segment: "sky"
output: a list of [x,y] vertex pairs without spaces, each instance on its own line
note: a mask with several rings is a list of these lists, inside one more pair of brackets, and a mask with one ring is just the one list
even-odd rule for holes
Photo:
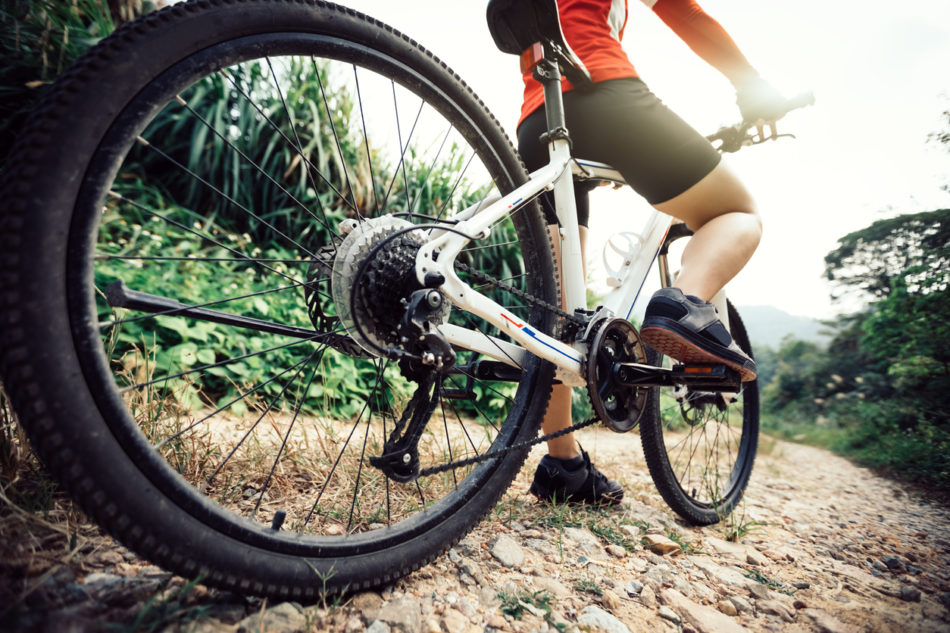
[[[794,314],[829,319],[855,306],[832,303],[829,286],[823,281],[824,258],[841,237],[881,219],[901,214],[950,207],[950,194],[940,186],[950,183],[950,149],[927,141],[928,134],[947,126],[940,113],[950,109],[950,0],[917,0],[901,3],[879,0],[701,0],[702,7],[725,27],[760,74],[789,96],[806,91],[815,92],[816,105],[787,115],[779,124],[779,132],[792,132],[796,137],[745,149],[726,158],[756,197],[765,227],[762,242],[752,260],[726,290],[736,305],[771,305]],[[342,0],[344,4],[382,20],[418,41],[464,78],[514,138],[522,91],[517,58],[497,51],[485,26],[485,0]],[[705,135],[740,120],[731,84],[698,57],[643,4],[632,0],[623,45],[642,78],[666,104]],[[650,207],[628,189],[620,191],[598,190],[592,200],[591,239],[588,258],[597,277],[604,241],[616,230],[638,231]]]

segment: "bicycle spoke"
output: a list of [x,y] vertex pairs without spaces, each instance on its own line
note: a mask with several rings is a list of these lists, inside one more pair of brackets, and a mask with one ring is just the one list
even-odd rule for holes
[[[254,258],[246,255],[220,242],[209,236],[200,233],[182,223],[161,214],[121,195],[111,189],[108,193],[109,196],[123,201],[144,212],[198,237],[230,252],[239,258],[252,263],[258,263]],[[264,265],[263,268],[294,282],[300,282],[272,267]]]
[[334,139],[337,149],[340,162],[342,166],[347,188],[352,196],[354,196],[352,203],[348,200],[327,180],[325,181],[349,207],[355,214],[359,213],[356,203],[354,191],[350,182],[349,173],[347,169],[339,136],[335,126],[324,87],[314,56],[310,56],[314,71],[314,76],[316,77],[327,117]]
[[187,174],[213,191],[231,204],[259,222],[311,257],[316,258],[316,255],[300,244],[295,240],[278,229],[245,206],[240,203],[226,193],[192,170],[166,153],[156,146],[143,138],[139,137],[139,142],[149,149],[165,159]]
[[283,370],[278,374],[261,383],[249,390],[242,393],[225,404],[219,407],[214,411],[158,443],[153,446],[157,449],[160,449],[169,442],[178,438],[222,412],[238,402],[243,400],[263,388],[272,383],[285,374],[298,368],[307,363],[309,359],[305,358],[298,363],[290,367]]
[[[286,143],[298,150],[298,154],[308,167],[314,169],[324,184],[330,188],[350,209],[355,211],[356,207],[348,200],[320,170],[316,168],[308,158],[302,155],[299,147],[295,147],[293,142],[273,121],[259,106],[236,82],[227,70],[222,70],[221,73],[235,89],[257,112],[261,117],[277,134],[281,136]],[[330,117],[329,109],[327,109],[328,121],[332,124]],[[317,77],[319,82],[319,73],[314,73]],[[334,128],[334,136],[336,136],[336,132]],[[338,234],[332,230],[332,234]]]
[[[322,220],[313,213],[309,208],[268,173],[258,164],[232,142],[186,102],[181,96],[176,96],[177,102],[186,109],[227,146],[235,152],[283,193],[297,206],[325,228],[332,235],[336,234],[327,221],[325,213]],[[302,153],[299,147],[299,138],[296,148],[302,159]],[[316,188],[311,180],[311,184],[316,192]],[[319,197],[315,197],[319,206]],[[278,86],[278,93],[281,93]],[[293,125],[291,120],[292,130]]]
[[[372,418],[372,411],[370,410],[363,439],[358,467],[354,485],[353,495],[351,501],[348,519],[345,533],[349,533],[353,522],[353,516],[359,491],[359,486],[362,473],[366,450]],[[377,365],[377,374],[376,385],[378,386],[385,370],[389,365],[388,360],[386,363]]]
[[221,367],[243,360],[264,355],[271,352],[287,348],[318,339],[317,338],[321,335],[317,334],[311,339],[306,339],[298,340],[259,351],[249,353],[210,364],[205,365],[178,373],[125,387],[118,390],[120,394],[185,376],[197,372],[204,372],[210,369]]
[[[275,404],[275,403],[281,399],[286,391],[299,375],[303,368],[301,365],[294,375],[267,404],[264,410],[251,427],[245,433],[224,459],[207,479],[206,484],[210,486],[215,478],[221,470],[248,438]],[[318,353],[315,351],[307,358],[308,362]]]
[[[267,489],[269,486],[278,463],[292,431],[304,402],[304,397],[300,397],[294,410],[293,416],[284,435],[279,449],[265,481],[259,493],[254,508],[251,513],[252,518],[256,515]],[[308,393],[316,374],[317,367],[322,357],[322,352],[316,361],[306,386],[303,391],[304,396]],[[328,348],[324,347],[323,352]]]
[[[357,101],[359,106],[363,139],[367,157],[374,200],[376,205],[374,217],[379,215],[380,210],[378,194],[376,190],[376,180],[373,166],[372,155],[369,144],[366,123],[365,111],[359,81],[357,67],[354,63],[353,68],[354,77],[356,88]],[[361,222],[364,218],[357,212]]]
[[[332,477],[340,463],[347,448],[369,404],[368,398],[363,406],[357,419],[350,429],[349,435],[341,447],[331,468],[307,516],[300,529],[301,534],[313,516],[329,484]],[[382,374],[378,372],[376,381],[371,392],[375,391],[379,386]]]
[[409,212],[414,213],[417,204],[421,198],[426,185],[438,161],[438,159],[452,130],[452,126],[450,124],[444,135],[438,150],[430,165],[423,180],[418,189],[417,194],[410,206]]
[[395,116],[397,135],[397,141],[401,149],[399,162],[394,170],[393,175],[384,198],[382,208],[386,208],[388,199],[391,191],[401,171],[404,183],[406,206],[407,214],[412,215],[412,210],[410,206],[410,188],[405,163],[405,155],[408,150],[413,135],[423,110],[425,102],[420,99],[420,105],[411,129],[404,145],[402,135],[395,90],[395,83],[391,82],[393,94]]

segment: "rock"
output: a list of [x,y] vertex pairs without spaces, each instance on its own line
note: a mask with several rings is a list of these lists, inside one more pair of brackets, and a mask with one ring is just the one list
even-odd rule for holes
[[619,545],[611,544],[606,547],[606,551],[613,556],[617,558],[623,558],[627,556],[627,552],[625,548]]
[[745,562],[752,565],[759,566],[764,566],[768,564],[768,558],[753,548],[749,547],[746,552]]
[[601,598],[603,605],[612,612],[617,613],[620,607],[620,599],[614,592],[608,589],[605,589]]
[[578,545],[581,552],[588,555],[596,555],[602,553],[602,549],[600,539],[588,530],[574,527],[565,527],[563,530],[563,535]]
[[918,589],[905,585],[901,586],[900,593],[900,598],[907,602],[921,602],[921,593]]
[[749,593],[758,600],[767,600],[771,598],[771,594],[768,587],[760,583],[753,582],[748,585]]
[[680,615],[684,621],[688,623],[700,633],[746,633],[746,629],[728,616],[714,609],[694,603],[674,589],[664,589],[660,595],[663,603]]
[[483,586],[479,591],[478,595],[479,603],[488,610],[492,611],[501,605],[501,599],[499,598],[497,588],[487,586]]
[[661,606],[658,612],[659,616],[664,619],[668,620],[675,623],[680,623],[680,618],[673,610],[666,606]]
[[363,618],[364,622],[370,622],[376,619],[378,610],[383,605],[383,600],[381,596],[374,592],[366,592],[355,595],[351,600],[349,604],[352,608],[361,613]]
[[643,605],[652,608],[656,606],[657,602],[656,595],[654,589],[648,585],[647,585],[642,588],[640,595],[640,600]]
[[343,629],[343,633],[360,633],[365,630],[365,625],[361,619],[357,617],[352,617],[347,620],[345,624]]
[[640,581],[635,580],[631,580],[624,585],[624,589],[628,596],[632,597],[640,594],[644,587]]
[[858,629],[847,624],[841,622],[825,612],[815,609],[806,609],[801,612],[808,616],[820,633],[858,633]]
[[703,540],[704,545],[715,552],[729,557],[739,561],[745,562],[746,558],[746,547],[738,543],[726,541],[715,537],[708,537]]
[[422,615],[419,603],[409,599],[393,599],[383,604],[377,614],[377,620],[387,624],[392,633],[420,633],[422,628]]
[[708,603],[716,603],[719,599],[719,594],[713,589],[703,582],[695,582],[690,585],[695,596],[699,599]]
[[712,561],[708,557],[692,556],[687,559],[693,564],[700,569],[712,580],[716,580],[724,584],[739,587],[745,587],[751,583],[750,579],[743,575],[741,571],[734,568],[721,566]]
[[376,620],[368,627],[366,633],[391,633],[390,627],[385,623],[379,620]]
[[307,618],[297,607],[290,603],[284,602],[262,612],[255,613],[243,619],[237,626],[237,633],[257,633],[264,630],[282,633],[304,633],[308,626]]
[[522,549],[515,540],[506,535],[501,535],[495,539],[491,551],[492,556],[504,566],[510,568],[519,567],[523,564],[525,556]]
[[566,586],[558,580],[547,576],[541,576],[533,579],[532,584],[537,590],[543,590],[548,592],[557,598],[565,598],[572,595],[572,591]]
[[758,611],[779,616],[787,622],[793,622],[795,616],[794,612],[785,605],[775,600],[769,600],[760,600],[755,604]]
[[717,603],[717,608],[723,613],[729,616],[738,616],[738,610],[734,604],[728,600],[722,600]]
[[465,615],[454,609],[447,609],[441,621],[442,629],[447,633],[465,633],[474,628],[477,630]]
[[661,555],[675,555],[680,554],[682,550],[679,544],[664,536],[657,534],[647,534],[644,538],[644,546],[654,553]]
[[886,556],[880,560],[885,564],[887,568],[893,571],[902,571],[904,568],[904,566],[900,559],[896,556]]
[[603,631],[607,633],[630,633],[626,625],[609,613],[598,607],[594,606],[588,606],[583,611],[577,620],[580,625],[588,626],[595,630]]
[[727,599],[734,605],[738,612],[743,613],[751,613],[753,609],[751,604],[744,598],[740,596],[732,596]]

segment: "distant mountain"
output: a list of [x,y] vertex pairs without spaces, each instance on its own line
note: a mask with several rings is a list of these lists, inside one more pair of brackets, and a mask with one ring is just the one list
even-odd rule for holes
[[767,346],[777,350],[783,338],[790,335],[795,338],[823,344],[828,342],[829,338],[826,334],[822,334],[822,330],[826,329],[817,319],[790,314],[772,306],[738,306],[737,308],[748,333],[753,346]]

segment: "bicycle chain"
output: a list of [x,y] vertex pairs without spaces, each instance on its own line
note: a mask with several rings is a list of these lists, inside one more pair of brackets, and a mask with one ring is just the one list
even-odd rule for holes
[[[504,456],[513,451],[531,447],[546,441],[557,438],[592,425],[600,421],[599,417],[595,416],[587,420],[539,437],[514,444],[508,447],[489,451],[482,454],[448,463],[423,469],[418,473],[418,477],[428,476],[479,463],[492,459]],[[535,306],[548,310],[578,326],[585,326],[588,322],[579,316],[572,315],[561,309],[521,290],[461,263],[455,261],[455,268],[467,273],[482,283],[504,290]]]

